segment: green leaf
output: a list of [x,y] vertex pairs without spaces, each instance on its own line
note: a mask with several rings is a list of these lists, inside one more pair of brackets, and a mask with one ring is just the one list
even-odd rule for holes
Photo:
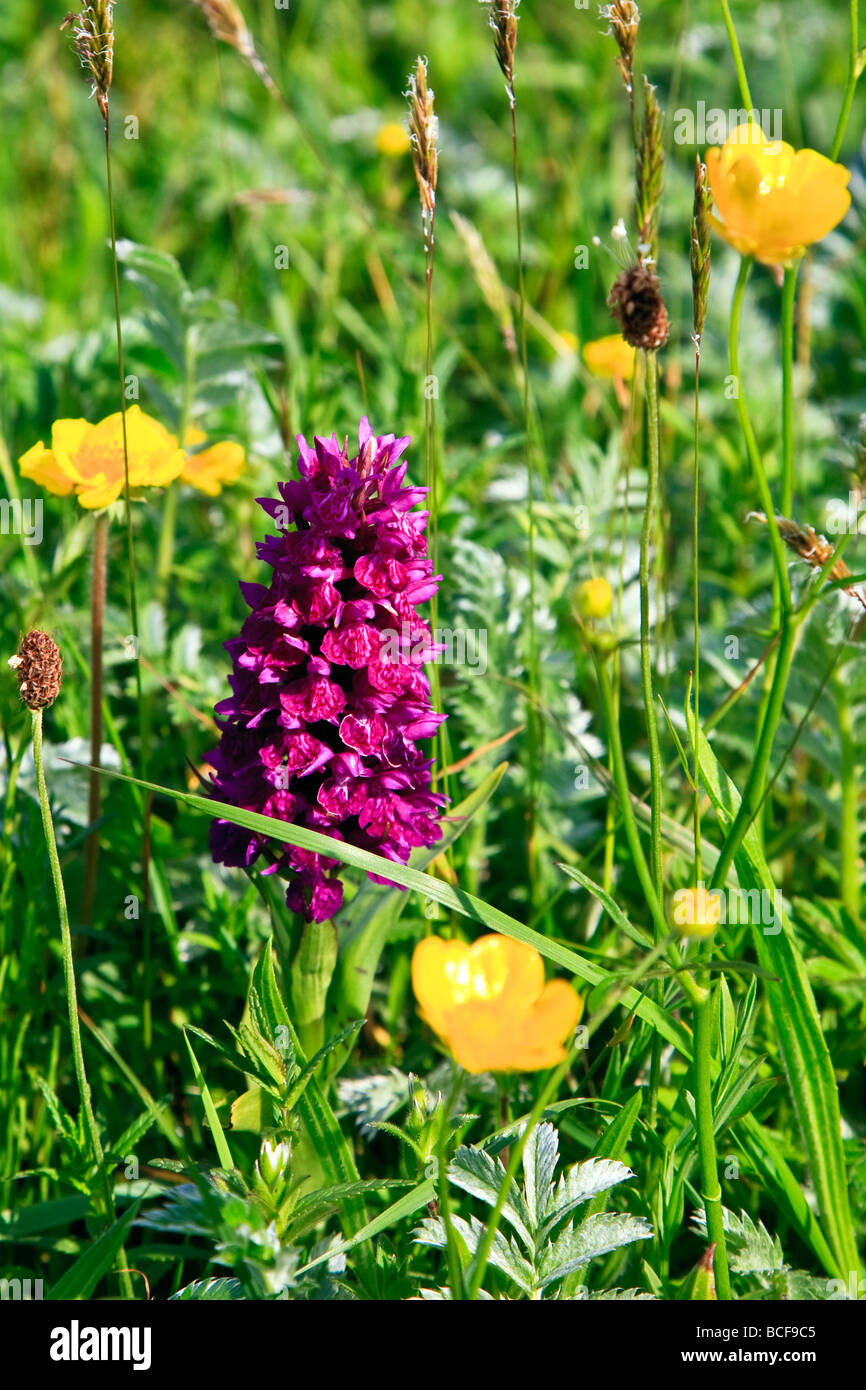
[[614,922],[630,939],[643,948],[653,947],[653,938],[646,932],[634,926],[614,900],[602,887],[576,867],[559,862],[558,867],[571,878],[592,894],[599,902]]
[[41,1202],[30,1206],[0,1212],[0,1241],[12,1241],[31,1236],[60,1227],[64,1227],[84,1217],[90,1209],[90,1199],[84,1195],[77,1195]]
[[93,1243],[51,1289],[49,1297],[52,1301],[59,1301],[90,1298],[98,1282],[111,1267],[117,1254],[124,1241],[144,1199],[143,1196],[138,1198],[116,1222]]
[[198,1085],[206,1115],[212,1132],[220,1163],[223,1168],[229,1170],[234,1168],[234,1161],[223,1131],[214,1103],[190,1042],[184,1029],[184,1038],[192,1063],[195,1080]]
[[[171,798],[214,819],[223,819],[276,840],[320,853],[362,870],[382,875],[487,927],[532,946],[543,956],[591,985],[617,984],[616,976],[557,942],[549,939],[471,894],[434,877],[311,830],[190,793],[180,792],[128,776],[111,769],[101,768],[101,775],[119,779]],[[691,1033],[664,1009],[632,986],[623,992],[620,1003],[654,1028],[687,1059],[691,1060]]]
[[[382,887],[367,880],[339,917],[340,922],[349,921],[351,927],[341,941],[334,983],[334,993],[341,1014],[366,1015],[378,963],[389,934],[406,903],[406,894],[396,889],[384,891]],[[409,867],[420,872],[457,841],[474,817],[484,807],[498,787],[507,769],[507,762],[495,768],[472,793],[451,810],[442,837],[434,846],[416,848],[410,856]]]
[[304,1067],[293,1084],[286,1101],[288,1109],[294,1108],[318,1068],[330,1054],[344,1042],[355,1035],[364,1026],[365,1018],[352,1021],[338,1033],[327,1041]]

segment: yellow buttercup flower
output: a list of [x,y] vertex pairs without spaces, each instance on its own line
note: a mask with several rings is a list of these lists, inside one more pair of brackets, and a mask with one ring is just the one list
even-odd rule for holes
[[445,1042],[457,1062],[469,1072],[539,1070],[556,1065],[566,1056],[563,1043],[580,1019],[584,1002],[564,980],[545,981],[542,957],[531,947],[499,934],[489,934],[469,945],[432,936],[421,941],[413,952],[412,987],[424,1018]]
[[[180,476],[182,480],[210,496],[218,496],[223,485],[234,483],[245,468],[246,461],[243,449],[240,444],[230,441],[222,441],[196,453],[188,453]],[[198,429],[191,429],[186,432],[185,442],[187,447],[204,442],[206,435]]]
[[705,158],[715,206],[721,218],[711,217],[719,233],[744,256],[753,256],[766,265],[788,265],[801,256],[808,245],[820,240],[842,220],[850,205],[849,170],[811,149],[795,150],[784,141],[767,142],[759,125],[745,121],[732,134],[721,149],[709,148]]
[[[82,419],[57,420],[52,427],[51,448],[47,449],[40,440],[18,460],[21,474],[53,493],[63,496],[75,492],[81,505],[90,510],[99,509],[118,499],[125,487],[125,474],[122,415],[118,412],[93,425]],[[126,410],[126,427],[130,488],[137,490],[145,487],[164,486],[179,475],[186,459],[176,440],[163,426],[133,405]]]
[[625,381],[630,381],[634,373],[635,349],[631,346],[618,333],[605,336],[585,344],[583,351],[583,360],[590,372],[597,377]]
[[376,149],[383,155],[396,158],[405,154],[411,148],[411,142],[409,134],[405,127],[397,123],[386,123],[378,131],[376,137]]

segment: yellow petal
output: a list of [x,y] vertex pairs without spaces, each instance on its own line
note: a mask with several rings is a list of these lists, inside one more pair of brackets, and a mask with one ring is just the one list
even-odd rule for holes
[[222,441],[199,453],[186,456],[181,479],[210,496],[218,495],[223,485],[235,482],[244,469],[246,461],[242,447],[234,441]]
[[470,997],[471,992],[469,956],[469,947],[460,941],[447,941],[432,935],[418,943],[413,954],[412,965],[412,980],[413,990],[422,1012],[435,1031],[444,1036],[452,1013],[457,1004]]
[[56,495],[63,496],[71,494],[73,490],[73,483],[61,468],[54,453],[45,449],[41,441],[19,458],[19,467],[22,477],[27,478]]
[[55,421],[52,427],[52,448],[61,470],[71,477],[76,471],[71,465],[83,440],[93,427],[83,418],[63,419]]
[[470,948],[473,996],[478,999],[496,1000],[503,1008],[515,1010],[527,1007],[537,999],[544,987],[544,968],[542,958],[534,948],[503,935],[496,933],[480,937]]

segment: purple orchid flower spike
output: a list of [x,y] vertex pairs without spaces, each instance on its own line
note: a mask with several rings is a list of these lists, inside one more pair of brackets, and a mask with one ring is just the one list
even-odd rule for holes
[[[413,847],[434,845],[441,837],[440,810],[446,799],[432,791],[432,763],[416,744],[431,737],[444,717],[434,712],[423,666],[440,650],[417,608],[434,594],[441,576],[434,577],[423,532],[429,515],[418,508],[428,490],[405,484],[408,437],[374,436],[368,420],[362,419],[356,458],[336,438],[299,441],[298,480],[279,484],[280,499],[258,499],[280,529],[257,547],[259,556],[274,570],[271,585],[241,583],[250,611],[239,636],[225,644],[233,660],[232,695],[215,707],[221,729],[220,746],[206,758],[214,770],[213,796],[230,804],[306,827],[405,864]],[[335,858],[279,844],[220,819],[211,824],[211,849],[215,862],[248,867],[268,848],[275,857],[266,870],[288,877],[287,904],[310,921],[325,921],[342,906],[343,888]]]

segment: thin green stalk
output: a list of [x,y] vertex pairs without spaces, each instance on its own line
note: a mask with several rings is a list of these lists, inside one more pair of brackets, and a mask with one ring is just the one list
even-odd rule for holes
[[[159,539],[157,566],[157,597],[160,602],[165,602],[173,565],[178,496],[180,485],[179,480],[174,480],[165,491]],[[184,338],[184,375],[178,429],[178,443],[184,448],[192,413],[195,381],[195,357],[191,332],[187,328]]]
[[860,908],[859,830],[858,818],[857,754],[852,715],[844,673],[834,674],[833,685],[839,729],[839,771],[841,790],[840,829],[841,867],[840,878],[840,894],[843,904],[855,919],[859,920]]
[[792,514],[793,497],[794,447],[794,311],[799,261],[792,266],[785,268],[781,307],[782,365],[783,394],[782,411],[782,472],[780,510],[783,517],[790,518]]
[[830,158],[834,161],[838,159],[852,105],[859,74],[859,67],[858,0],[850,0],[849,31],[849,62],[847,83],[831,149]]
[[[129,466],[125,391],[126,387],[120,301],[119,266],[117,251],[116,224],[113,191],[108,108],[106,104],[104,121],[106,184],[109,217],[115,320],[115,329],[120,395],[120,406],[124,460],[124,489],[128,563],[130,618],[136,653],[135,664],[138,708],[140,712],[142,704],[142,686],[140,665],[138,661],[138,637],[139,629],[135,574],[134,548],[129,477]],[[142,749],[142,776],[146,779],[146,763]]]
[[516,112],[516,98],[512,84],[509,90],[512,140],[512,162],[517,248],[518,292],[518,332],[522,369],[522,398],[527,468],[528,509],[529,585],[528,597],[529,653],[528,685],[530,698],[527,704],[527,740],[529,764],[529,794],[527,810],[527,836],[530,906],[534,906],[536,899],[537,853],[535,828],[540,767],[540,739],[535,707],[535,696],[537,688],[537,646],[535,624],[535,570],[534,468],[531,441],[531,415],[526,318],[526,296],[523,263],[523,239],[519,179],[519,169]]
[[452,1087],[447,1100],[443,1097],[437,1141],[438,1195],[439,1211],[445,1232],[449,1278],[452,1300],[462,1301],[464,1297],[464,1280],[456,1234],[451,1219],[447,1148],[448,1120],[460,1087],[461,1071],[455,1063]]
[[[62,959],[72,1055],[90,1160],[99,1175],[101,1191],[96,1206],[105,1225],[114,1220],[114,1199],[98,1128],[93,1110],[90,1087],[87,1078],[81,1039],[72,939],[65,890],[57,848],[44,769],[43,746],[43,710],[32,710],[33,759],[41,815],[61,930]],[[129,1274],[121,1268],[126,1265],[126,1257],[122,1249],[116,1257],[125,1298],[133,1298],[133,1292]]]
[[694,788],[694,810],[693,815],[695,850],[695,884],[701,884],[701,832],[699,738],[700,661],[699,606],[700,485],[700,340],[696,337],[695,374],[694,450],[693,521],[693,625],[694,631],[693,678],[694,726],[693,746],[695,751],[693,772]]
[[[704,1001],[694,1007],[694,1049],[693,1070],[696,1113],[695,1119],[701,1174],[702,1194],[706,1216],[708,1240],[716,1246],[714,1263],[718,1300],[727,1301],[731,1299],[731,1292],[718,1170],[711,1085],[713,1014],[713,997],[709,990]],[[709,980],[709,972],[705,972],[704,985]]]
[[[623,819],[623,823],[631,857],[649,908],[659,941],[668,938],[669,930],[661,900],[657,892],[643,852],[635,819],[618,721],[616,717],[611,686],[604,661],[597,658],[595,662],[609,746],[613,756],[614,778]],[[677,978],[693,1004],[703,999],[704,991],[696,986],[686,971]],[[674,957],[673,963],[676,970],[682,963]]]
[[646,504],[640,541],[640,612],[641,618],[640,649],[641,681],[650,760],[651,790],[651,855],[653,879],[657,894],[662,892],[662,768],[652,672],[649,587],[650,583],[650,550],[658,503],[660,469],[658,371],[656,353],[644,353],[646,390],[648,482]]
[[[96,514],[92,543],[90,715],[91,770],[89,776],[88,820],[91,827],[95,825],[100,813],[100,775],[94,769],[99,767],[102,741],[102,707],[104,619],[107,573],[108,513],[104,509]],[[95,896],[99,848],[99,829],[91,829],[86,843],[81,905],[81,920],[85,925],[91,921]]]
[[781,634],[775,669],[765,715],[762,722],[756,750],[740,805],[723,844],[711,881],[711,888],[722,887],[743,839],[762,803],[767,771],[781,714],[800,621],[787,611],[783,616]]
[[785,551],[777,523],[775,510],[761,455],[748,412],[739,365],[739,334],[745,292],[752,264],[751,258],[742,258],[732,303],[729,333],[729,355],[730,371],[736,386],[736,409],[752,472],[766,517],[772,555],[775,567],[781,608],[788,611],[791,607],[791,596]]
[[734,60],[742,101],[746,110],[753,110],[754,108],[740,48],[729,5],[728,0],[721,0],[722,8]]

